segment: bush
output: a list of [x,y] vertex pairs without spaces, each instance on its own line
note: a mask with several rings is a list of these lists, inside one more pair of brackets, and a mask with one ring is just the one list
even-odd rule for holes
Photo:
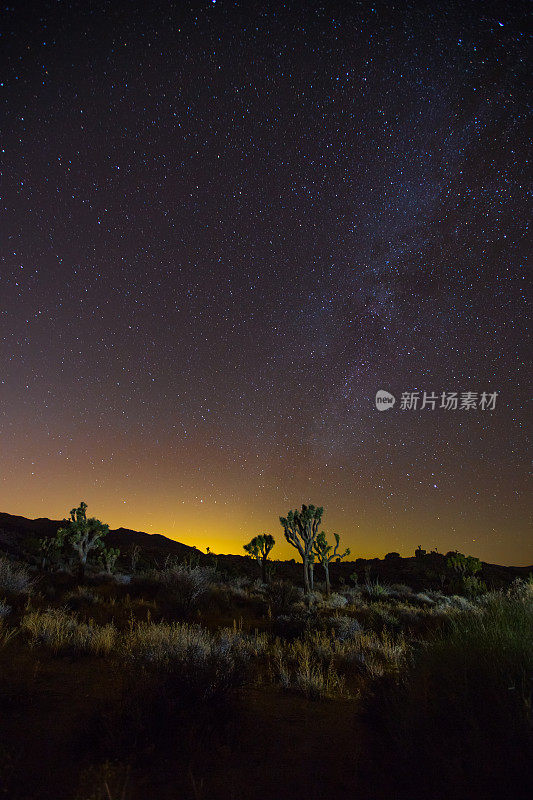
[[340,696],[344,693],[344,681],[335,671],[331,655],[328,651],[329,659],[327,665],[317,657],[316,646],[312,641],[297,640],[285,648],[279,646],[276,655],[276,675],[282,687],[286,689],[290,689],[311,699]]
[[277,580],[269,584],[266,593],[266,599],[270,606],[274,616],[286,615],[301,598],[301,594],[297,588],[290,582],[281,580]]
[[339,663],[356,667],[359,672],[373,679],[380,678],[385,675],[398,675],[405,662],[408,651],[407,645],[402,636],[397,636],[387,633],[378,634],[373,632],[360,632],[359,634],[343,642],[341,647],[337,647]]
[[167,675],[166,685],[170,697],[176,694],[185,695],[191,699],[204,700],[220,699],[242,684],[246,675],[245,666],[250,657],[250,652],[237,635],[226,630],[214,635],[197,625],[158,623],[140,623],[132,627],[123,642],[124,652],[129,662]]
[[84,605],[92,605],[101,602],[99,597],[90,589],[84,586],[78,586],[75,590],[67,593],[64,597],[65,602],[69,609],[76,611]]
[[170,601],[179,613],[187,615],[194,609],[199,607],[207,597],[216,572],[211,568],[204,568],[182,564],[173,566],[157,574],[160,583],[164,586]]
[[464,576],[462,580],[462,590],[467,597],[478,597],[487,592],[487,587],[484,581],[481,580],[475,575]]
[[15,564],[4,557],[0,555],[0,590],[11,592],[17,594],[27,593],[32,590],[33,582],[29,575],[28,571],[25,567]]
[[288,639],[293,639],[304,636],[310,632],[317,629],[319,624],[319,620],[316,608],[307,609],[303,604],[299,607],[295,606],[292,612],[287,614],[282,614],[275,618],[273,624],[273,633],[278,636]]
[[389,587],[379,583],[379,580],[374,582],[367,582],[364,587],[363,594],[369,599],[382,599],[391,595],[391,591]]
[[331,629],[334,633],[337,640],[343,642],[352,638],[361,631],[361,625],[355,618],[347,616],[340,615],[332,618],[329,622]]
[[399,583],[395,583],[390,586],[391,591],[393,591],[397,597],[410,597],[413,593],[413,589],[409,586],[405,584]]
[[347,598],[340,594],[334,593],[329,597],[325,599],[324,604],[329,608],[333,609],[337,609],[344,608],[348,603]]
[[[531,742],[531,690],[530,677],[533,664],[533,601],[494,593],[483,598],[474,610],[456,611],[448,615],[447,623],[433,639],[418,647],[411,663],[398,684],[377,694],[371,706],[376,715],[398,793],[408,796],[437,796],[486,797],[523,796],[510,789],[519,783],[522,791],[532,776],[528,752]],[[465,786],[473,793],[465,794]]]
[[88,653],[99,656],[111,653],[116,645],[117,637],[116,628],[111,624],[103,626],[98,626],[91,623],[81,623],[64,609],[56,609],[50,608],[43,611],[31,610],[27,611],[22,620],[21,628],[29,634],[31,645],[44,645],[48,647],[55,653]]

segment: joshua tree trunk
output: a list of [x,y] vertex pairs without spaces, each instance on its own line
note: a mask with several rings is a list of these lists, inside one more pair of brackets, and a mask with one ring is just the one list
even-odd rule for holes
[[310,562],[308,566],[309,570],[309,583],[311,592],[314,592],[314,563]]
[[78,567],[78,578],[80,582],[84,582],[85,572],[85,562],[84,560],[80,560]]
[[310,591],[309,575],[308,564],[306,559],[303,560],[304,583],[304,593],[306,597],[309,597]]
[[329,573],[329,564],[327,561],[324,565],[325,574],[326,590],[326,597],[330,597],[331,593],[331,589]]
[[262,557],[261,562],[262,583],[265,584],[267,583],[267,572],[266,565],[267,567],[266,558],[263,558]]

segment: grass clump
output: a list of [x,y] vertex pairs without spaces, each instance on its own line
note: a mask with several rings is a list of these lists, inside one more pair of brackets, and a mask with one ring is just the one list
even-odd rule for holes
[[225,696],[244,682],[246,674],[246,667],[250,654],[238,639],[224,632],[213,634],[199,626],[175,622],[145,623],[133,624],[123,641],[124,654],[129,662],[168,677],[167,685],[170,692],[186,693],[191,698],[209,700]]
[[75,653],[102,656],[111,654],[114,650],[117,640],[117,630],[113,624],[98,626],[90,622],[86,623],[80,622],[63,608],[49,608],[44,610],[28,610],[22,619],[21,627],[28,635],[32,645],[43,645],[49,648],[56,654]]
[[0,616],[0,648],[4,647],[17,633],[17,629],[13,628],[7,626],[3,617]]

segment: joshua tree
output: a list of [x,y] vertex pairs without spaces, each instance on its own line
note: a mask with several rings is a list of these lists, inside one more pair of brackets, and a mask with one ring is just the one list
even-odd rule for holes
[[69,519],[66,526],[58,530],[58,536],[61,540],[70,544],[78,556],[78,572],[80,580],[84,578],[88,555],[93,550],[99,550],[103,545],[103,538],[109,530],[109,526],[94,518],[86,518],[87,503],[81,502],[79,507],[71,510]]
[[135,573],[137,568],[141,552],[141,549],[139,545],[135,544],[132,549],[130,555],[130,560],[132,573]]
[[302,510],[289,511],[287,517],[280,517],[280,522],[284,530],[284,534],[288,543],[295,547],[302,559],[303,566],[305,595],[309,598],[310,588],[310,558],[323,514],[323,507],[319,507],[302,505]]
[[313,551],[309,555],[308,565],[309,579],[310,592],[314,594],[314,569],[315,555]]
[[326,587],[326,595],[329,597],[331,593],[331,589],[329,573],[329,564],[334,559],[340,560],[350,554],[350,550],[348,547],[342,555],[338,553],[340,537],[337,533],[333,534],[335,541],[335,547],[327,542],[325,533],[323,531],[317,535],[313,547],[313,551],[324,568]]
[[115,567],[116,562],[120,554],[120,548],[106,548],[103,544],[100,550],[100,558],[103,565],[105,569],[108,574],[112,574]]
[[275,540],[273,536],[269,534],[260,534],[262,535],[255,536],[249,543],[244,545],[243,548],[247,553],[255,558],[261,566],[262,583],[267,583],[267,562],[268,556],[275,543]]
[[475,557],[471,556],[465,556],[461,552],[454,551],[447,554],[447,567],[463,577],[470,575],[474,575],[482,570],[482,566],[481,561]]
[[48,567],[52,568],[58,564],[60,558],[63,541],[57,535],[53,537],[45,537],[39,541],[38,548],[40,559],[40,566],[43,571]]
[[468,556],[456,551],[447,553],[446,567],[451,571],[453,577],[451,583],[455,591],[462,591],[469,595],[476,595],[486,590],[486,585],[479,579],[478,574],[482,569],[482,562],[477,558],[472,556]]

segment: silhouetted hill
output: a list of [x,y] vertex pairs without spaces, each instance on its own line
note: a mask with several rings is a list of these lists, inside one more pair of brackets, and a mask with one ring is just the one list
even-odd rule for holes
[[[55,536],[58,529],[65,524],[65,520],[53,520],[46,518],[40,518],[33,520],[22,517],[0,512],[0,549],[20,557],[31,538],[39,538]],[[182,557],[198,552],[196,548],[183,544],[159,534],[150,534],[121,527],[115,530],[109,530],[108,541],[111,546],[120,548],[122,553],[128,552],[136,545],[142,548],[143,552],[152,557],[164,557],[168,555]]]
[[[443,554],[431,552],[421,559],[416,557],[380,559],[360,559],[331,564],[330,571],[333,584],[341,580],[349,582],[353,573],[357,574],[359,582],[380,580],[386,583],[404,583],[418,590],[433,584],[438,585],[438,575],[445,567],[445,558]],[[162,566],[168,555],[181,559],[193,556],[201,563],[212,563],[213,555],[208,555],[197,549],[161,535],[121,528],[109,531],[108,544],[120,548],[123,559],[127,556],[135,545],[140,546],[144,560]],[[22,559],[34,539],[55,535],[59,527],[64,524],[64,520],[53,520],[46,518],[29,519],[0,512],[0,550]],[[517,567],[483,563],[482,578],[492,587],[506,586],[516,577],[527,578],[528,574],[533,572],[533,566]],[[258,574],[257,564],[248,557],[230,554],[215,556],[219,567],[237,573]],[[277,577],[299,582],[301,577],[301,564],[293,559],[272,562]],[[320,564],[315,566],[316,581],[322,581],[322,574]]]

